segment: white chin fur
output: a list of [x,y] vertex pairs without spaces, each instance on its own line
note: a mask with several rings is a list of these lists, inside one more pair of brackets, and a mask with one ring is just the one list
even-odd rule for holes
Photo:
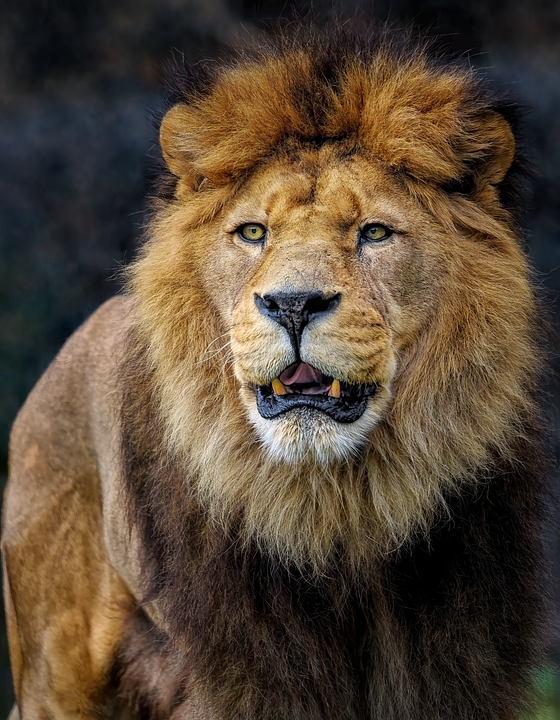
[[327,465],[334,461],[343,461],[357,455],[368,441],[370,433],[381,418],[381,413],[372,408],[370,401],[365,411],[359,419],[351,423],[339,423],[320,411],[309,408],[297,408],[272,419],[266,419],[261,416],[254,403],[250,411],[250,418],[266,450],[274,460],[287,462],[292,464],[302,461],[314,461],[322,465]]

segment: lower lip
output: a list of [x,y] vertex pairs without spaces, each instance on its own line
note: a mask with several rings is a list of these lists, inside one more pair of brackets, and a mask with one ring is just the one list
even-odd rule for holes
[[366,410],[368,397],[376,393],[372,386],[372,391],[355,401],[348,398],[336,398],[323,395],[311,395],[289,394],[280,396],[275,394],[268,386],[260,386],[255,389],[258,413],[265,419],[273,419],[295,409],[304,408],[321,412],[337,422],[348,424],[358,420]]

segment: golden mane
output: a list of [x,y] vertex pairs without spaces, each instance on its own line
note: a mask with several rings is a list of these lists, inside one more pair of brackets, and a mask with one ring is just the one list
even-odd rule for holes
[[[513,134],[496,104],[471,69],[437,64],[423,47],[396,44],[386,37],[376,44],[343,37],[327,46],[316,41],[287,44],[218,68],[200,85],[184,85],[161,127],[164,157],[175,178],[174,195],[159,200],[140,259],[130,269],[130,290],[137,307],[137,333],[151,369],[166,445],[184,472],[185,487],[222,527],[241,521],[241,537],[289,561],[323,570],[334,549],[342,550],[356,568],[373,555],[389,552],[429,529],[446,510],[446,497],[483,480],[512,457],[513,448],[535,416],[534,386],[541,362],[533,336],[536,319],[527,263],[498,186],[511,163],[514,150]],[[442,246],[470,248],[456,254],[435,313],[420,340],[401,357],[393,386],[393,402],[366,449],[357,457],[323,466],[312,461],[290,464],[269,458],[247,418],[232,371],[229,332],[205,279],[206,241],[214,218],[250,177],[252,170],[295,148],[328,142],[361,149],[393,171],[407,193],[432,215]],[[454,192],[451,183],[470,181],[470,194]]]
[[[474,71],[447,63],[439,66],[426,48],[409,42],[398,46],[389,34],[373,43],[366,39],[350,38],[342,33],[328,41],[323,37],[282,42],[250,57],[242,57],[234,64],[217,66],[210,77],[204,76],[205,87],[184,85],[172,112],[188,130],[175,137],[166,136],[166,160],[181,172],[188,166],[191,177],[199,181],[205,178],[215,185],[227,184],[248,172],[288,139],[318,142],[353,138],[390,167],[429,184],[438,184],[461,179],[495,152],[499,122],[492,118],[492,105]],[[167,136],[168,122],[161,130]]]

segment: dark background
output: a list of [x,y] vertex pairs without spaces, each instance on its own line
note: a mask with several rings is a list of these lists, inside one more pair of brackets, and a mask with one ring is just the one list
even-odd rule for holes
[[[528,221],[531,254],[537,273],[537,283],[546,290],[546,303],[556,327],[560,306],[560,145],[560,3],[543,0],[424,0],[376,0],[360,3],[314,0],[314,4],[293,0],[0,0],[0,490],[5,481],[9,427],[26,394],[69,334],[104,300],[119,291],[118,269],[132,257],[141,233],[155,139],[150,117],[159,108],[164,64],[181,53],[189,63],[221,55],[229,44],[249,43],[261,33],[270,33],[312,9],[319,23],[334,13],[386,20],[397,26],[413,24],[483,69],[486,74],[529,105],[526,139],[537,174],[532,182],[533,202]],[[3,626],[0,635],[0,717],[6,716],[13,701]],[[557,452],[560,448],[559,392],[553,375],[549,389],[549,410]],[[551,659],[560,661],[560,632],[553,608],[549,634]],[[550,532],[550,555],[558,578],[558,532],[554,526]],[[551,592],[556,608],[560,595],[557,582]]]

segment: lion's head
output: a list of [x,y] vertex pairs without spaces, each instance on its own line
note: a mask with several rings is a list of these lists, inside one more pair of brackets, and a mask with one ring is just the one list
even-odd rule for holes
[[422,48],[344,38],[328,43],[308,38],[305,42],[287,43],[182,81],[178,101],[163,118],[160,137],[168,172],[141,258],[132,268],[132,291],[138,307],[138,327],[153,368],[166,444],[185,469],[186,485],[218,523],[240,522],[245,534],[292,561],[321,567],[333,549],[343,549],[353,562],[393,548],[431,524],[444,507],[446,495],[486,475],[498,458],[505,457],[531,411],[536,352],[532,339],[533,303],[526,262],[507,203],[516,146],[510,124],[472,71],[452,65],[438,66]]

